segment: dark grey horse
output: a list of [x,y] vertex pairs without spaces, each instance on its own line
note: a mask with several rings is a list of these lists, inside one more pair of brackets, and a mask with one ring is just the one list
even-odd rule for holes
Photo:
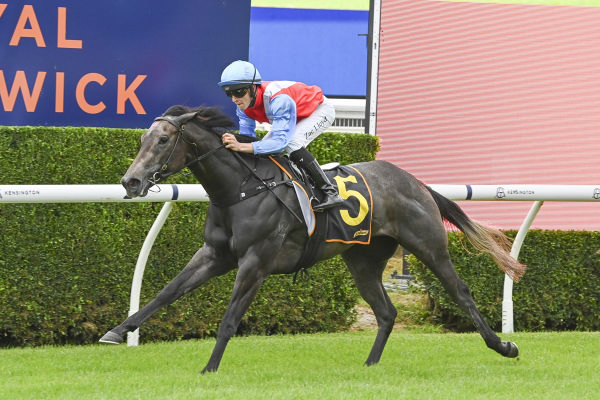
[[[156,120],[141,138],[141,150],[122,179],[122,183],[130,197],[145,196],[152,185],[185,167],[189,168],[205,189],[211,200],[205,223],[205,242],[185,267],[151,302],[104,335],[100,341],[106,343],[121,343],[125,334],[136,329],[154,313],[210,279],[237,268],[237,274],[230,301],[219,328],[215,348],[202,373],[217,370],[228,342],[235,333],[242,317],[265,279],[272,274],[286,274],[295,272],[307,240],[307,227],[296,217],[302,213],[295,192],[284,184],[241,201],[231,201],[239,197],[240,182],[248,177],[247,163],[269,170],[270,177],[279,174],[279,169],[270,160],[227,150],[222,146],[219,131],[234,124],[229,118],[214,108],[190,108],[174,106]],[[372,193],[372,237],[369,245],[334,243],[326,243],[319,260],[341,254],[351,273],[361,295],[372,308],[378,322],[378,334],[365,364],[372,365],[379,361],[394,324],[397,313],[382,284],[382,274],[388,260],[400,245],[413,254],[433,271],[456,302],[472,319],[488,347],[506,357],[517,357],[518,349],[514,343],[501,340],[485,321],[477,308],[466,284],[459,278],[451,261],[443,218],[457,226],[478,249],[489,254],[506,273],[517,281],[524,272],[524,267],[507,253],[510,243],[503,233],[474,222],[453,202],[427,187],[410,174],[387,162],[375,161],[352,165],[366,178]]]

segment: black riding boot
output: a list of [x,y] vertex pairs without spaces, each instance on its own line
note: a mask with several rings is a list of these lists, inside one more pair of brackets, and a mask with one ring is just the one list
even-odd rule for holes
[[309,173],[315,184],[326,196],[319,204],[313,207],[313,211],[320,211],[340,205],[343,203],[343,199],[339,195],[336,188],[332,184],[321,168],[318,162],[310,152],[305,148],[303,147],[291,153],[290,154],[290,159],[301,166]]

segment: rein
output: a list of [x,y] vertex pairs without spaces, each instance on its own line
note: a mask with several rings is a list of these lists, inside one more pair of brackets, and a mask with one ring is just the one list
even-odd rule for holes
[[238,159],[251,173],[254,177],[258,179],[269,192],[273,194],[280,203],[301,223],[304,223],[304,220],[297,215],[278,195],[274,192],[273,187],[264,181],[256,172],[237,152],[233,151],[234,154]]
[[[248,169],[254,177],[258,179],[266,188],[269,192],[273,194],[276,198],[300,223],[304,223],[304,220],[297,215],[274,191],[272,187],[264,181],[248,163],[237,152],[232,151],[233,155],[237,157],[238,161]],[[178,136],[165,163],[161,167],[161,171],[166,171],[180,139],[185,141],[184,135],[185,127],[185,123],[179,125],[171,116],[159,116],[153,120],[156,121],[166,121],[177,129]],[[203,154],[198,156],[198,149],[195,142],[187,142],[194,145],[197,157],[193,160],[185,164],[181,169],[185,168],[204,159],[209,157],[213,154],[221,149],[225,148],[225,143]],[[150,181],[155,185],[161,180],[176,173],[176,172],[165,174],[159,171],[156,171]],[[195,118],[197,116],[197,112],[191,119]],[[242,197],[240,201],[245,200]]]

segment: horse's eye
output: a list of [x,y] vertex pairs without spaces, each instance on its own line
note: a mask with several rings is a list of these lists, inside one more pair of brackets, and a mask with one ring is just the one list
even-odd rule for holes
[[159,138],[159,142],[160,144],[164,144],[164,143],[168,142],[169,138],[168,136],[164,135]]

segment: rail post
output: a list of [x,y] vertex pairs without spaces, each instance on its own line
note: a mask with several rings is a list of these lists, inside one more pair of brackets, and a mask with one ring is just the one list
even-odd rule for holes
[[[507,275],[505,274],[502,307],[502,333],[514,333],[514,318],[512,292],[513,290],[513,280]],[[518,232],[513,243],[510,254],[513,258],[518,259],[518,258],[522,245],[531,225],[533,222],[543,203],[543,201],[536,201],[534,203],[529,211]]]

